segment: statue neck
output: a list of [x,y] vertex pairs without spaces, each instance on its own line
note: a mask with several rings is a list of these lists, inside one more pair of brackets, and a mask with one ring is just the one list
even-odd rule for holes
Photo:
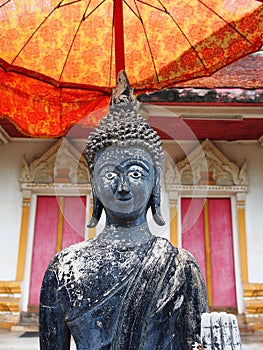
[[132,247],[146,242],[154,238],[150,231],[147,223],[146,222],[140,225],[129,227],[124,227],[116,225],[110,225],[106,224],[105,228],[103,230],[99,235],[97,239],[97,243],[104,243],[112,245],[117,245],[123,247]]

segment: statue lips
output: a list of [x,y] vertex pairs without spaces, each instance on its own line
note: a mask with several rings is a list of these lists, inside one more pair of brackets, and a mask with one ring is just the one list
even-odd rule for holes
[[132,195],[128,193],[129,194],[125,194],[123,195],[117,194],[115,197],[118,201],[125,202],[131,201],[132,199]]

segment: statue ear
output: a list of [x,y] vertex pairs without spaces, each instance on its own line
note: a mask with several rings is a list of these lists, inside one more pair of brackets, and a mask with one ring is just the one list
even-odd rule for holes
[[160,177],[158,173],[156,176],[155,183],[150,199],[150,205],[154,221],[160,226],[166,225],[165,224],[165,222],[162,216],[160,207],[161,203],[160,186]]
[[92,186],[93,202],[93,211],[91,219],[87,226],[89,228],[94,228],[98,223],[100,219],[102,213],[103,207],[103,206],[97,196],[95,191],[94,186]]

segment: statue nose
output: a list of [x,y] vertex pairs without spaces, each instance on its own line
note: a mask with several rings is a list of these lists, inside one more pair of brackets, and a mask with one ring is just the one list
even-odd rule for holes
[[119,179],[119,181],[117,191],[119,194],[124,195],[130,192],[130,188],[127,180],[125,176],[126,175],[120,174]]

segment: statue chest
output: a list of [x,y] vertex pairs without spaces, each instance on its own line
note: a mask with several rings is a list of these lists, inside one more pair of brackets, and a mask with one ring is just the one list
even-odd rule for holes
[[79,256],[67,262],[62,260],[58,275],[58,295],[63,312],[71,318],[72,312],[74,315],[76,310],[81,313],[84,310],[89,310],[103,303],[112,297],[116,301],[124,289],[135,269],[141,263],[146,249],[141,247],[136,247],[128,249],[120,249],[116,247],[95,247],[96,249],[90,249],[86,251],[80,252]]

